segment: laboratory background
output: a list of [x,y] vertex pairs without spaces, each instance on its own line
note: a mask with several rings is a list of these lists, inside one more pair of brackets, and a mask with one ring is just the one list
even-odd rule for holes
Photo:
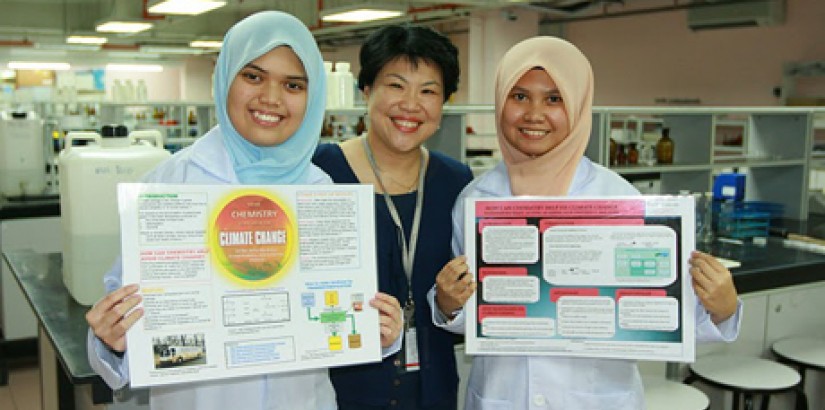
[[[86,311],[103,293],[101,278],[119,252],[115,187],[118,182],[133,182],[159,162],[188,145],[216,124],[211,90],[213,70],[225,31],[240,19],[261,10],[282,10],[302,19],[315,36],[326,62],[329,94],[321,141],[342,141],[360,135],[366,127],[364,102],[356,86],[359,46],[367,35],[384,24],[408,22],[430,26],[449,37],[459,50],[461,74],[459,87],[445,107],[440,130],[426,145],[467,163],[477,176],[500,160],[493,117],[494,75],[498,59],[515,43],[536,35],[559,36],[573,43],[590,59],[596,77],[593,128],[585,156],[619,173],[645,194],[693,195],[696,199],[696,247],[714,255],[730,269],[744,305],[741,331],[736,342],[698,345],[695,363],[640,362],[649,409],[731,409],[753,404],[772,409],[825,409],[825,196],[825,0],[494,0],[416,1],[283,0],[0,0],[0,265],[0,409],[147,409],[146,391],[110,391],[86,362]],[[463,395],[471,361],[456,343]],[[340,16],[358,9],[370,9],[379,15],[359,19]]]

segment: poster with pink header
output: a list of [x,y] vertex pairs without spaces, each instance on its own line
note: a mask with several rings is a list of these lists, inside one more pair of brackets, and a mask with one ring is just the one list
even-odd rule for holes
[[691,288],[688,259],[695,246],[695,218],[694,199],[689,196],[639,196],[635,197],[597,197],[468,199],[466,203],[465,240],[468,262],[478,284],[477,291],[466,304],[466,353],[474,355],[538,355],[691,362],[695,357],[695,297]]

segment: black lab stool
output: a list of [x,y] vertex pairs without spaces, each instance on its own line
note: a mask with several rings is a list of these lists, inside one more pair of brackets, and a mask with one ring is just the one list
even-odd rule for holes
[[801,377],[797,371],[790,367],[770,360],[754,357],[731,355],[708,355],[697,358],[696,362],[689,365],[689,371],[685,383],[693,383],[697,380],[714,387],[732,392],[733,396],[733,409],[738,410],[742,399],[746,410],[754,409],[754,397],[761,397],[761,410],[768,410],[770,395],[792,391],[799,393],[799,389]]
[[787,364],[797,369],[801,377],[800,386],[800,393],[797,397],[797,409],[808,409],[807,402],[799,404],[799,400],[805,400],[804,392],[806,371],[810,370],[815,371],[825,371],[825,340],[813,338],[800,338],[790,338],[777,341],[772,345],[771,350],[780,362]]
[[645,377],[643,380],[645,401],[647,410],[707,410],[709,407],[709,400],[706,394],[700,390],[692,386],[662,378],[649,378]]

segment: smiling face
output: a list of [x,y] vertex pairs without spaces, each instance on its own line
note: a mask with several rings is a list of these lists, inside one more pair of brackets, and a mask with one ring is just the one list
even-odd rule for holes
[[414,151],[437,131],[441,120],[443,100],[443,83],[440,68],[422,59],[415,68],[407,58],[399,57],[387,63],[379,72],[373,84],[364,88],[370,122],[369,133],[374,144],[381,144],[387,149],[400,153]]
[[560,144],[570,134],[570,125],[561,95],[555,83],[544,69],[532,69],[523,75],[513,87],[507,95],[501,116],[501,131],[508,142],[519,151],[530,156],[540,156],[550,151]]
[[273,49],[254,60],[240,70],[230,86],[226,105],[229,118],[237,132],[249,142],[258,146],[275,146],[284,142],[295,133],[300,126],[305,114],[308,98],[308,77],[300,60],[290,47],[282,46]]

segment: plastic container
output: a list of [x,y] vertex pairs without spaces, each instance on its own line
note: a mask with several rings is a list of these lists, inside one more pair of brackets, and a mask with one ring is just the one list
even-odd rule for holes
[[770,220],[770,215],[766,212],[732,211],[728,212],[724,211],[719,215],[719,224],[718,228],[719,234],[726,237],[740,239],[758,237],[767,237],[769,232]]
[[47,147],[44,131],[44,123],[42,119],[37,118],[34,112],[1,112],[0,117],[0,194],[9,197],[17,197],[39,195],[43,194],[47,185],[45,151]]
[[[59,185],[63,240],[63,280],[70,293],[77,302],[86,305],[94,304],[104,293],[102,277],[109,270],[120,251],[120,235],[116,188],[119,182],[138,182],[143,175],[171,155],[162,148],[162,136],[158,131],[152,130],[135,131],[127,136],[125,126],[104,126],[103,137],[95,132],[70,132],[66,137],[65,149],[59,154],[60,178]],[[83,146],[74,146],[74,140],[87,140],[90,144]]]
[[124,91],[122,82],[118,79],[114,79],[112,83],[112,98],[111,96],[113,102],[120,102],[124,101]]
[[123,89],[124,89],[123,101],[128,102],[132,102],[136,101],[136,89],[134,84],[131,79],[124,80],[124,85]]
[[139,79],[135,90],[136,96],[135,94],[136,101],[141,102],[148,102],[148,89],[145,80]]
[[327,79],[327,100],[326,109],[332,109],[339,108],[339,101],[338,92],[337,77],[334,76],[332,70],[333,65],[332,62],[326,61],[323,62],[325,74]]
[[352,108],[354,105],[354,79],[353,75],[350,71],[350,62],[340,62],[340,61],[335,64],[335,71],[332,76],[335,80],[337,91],[338,108]]
[[713,185],[713,196],[715,200],[727,200],[742,201],[745,196],[746,178],[745,174],[733,173],[722,173],[715,177]]
[[724,202],[714,201],[717,205],[718,219],[718,224],[717,228],[720,235],[735,238],[742,238],[765,237],[769,235],[770,226],[777,222],[784,216],[784,204],[762,201],[729,201]]

